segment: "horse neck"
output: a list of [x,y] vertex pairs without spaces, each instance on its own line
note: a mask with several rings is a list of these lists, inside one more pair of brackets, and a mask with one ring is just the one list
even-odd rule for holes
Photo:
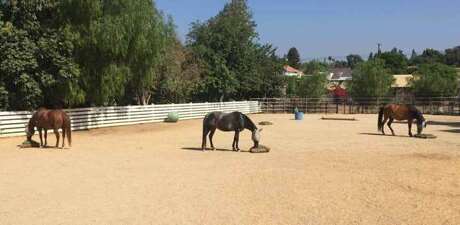
[[245,128],[251,131],[253,131],[257,129],[257,128],[253,122],[245,115],[243,115],[245,122]]

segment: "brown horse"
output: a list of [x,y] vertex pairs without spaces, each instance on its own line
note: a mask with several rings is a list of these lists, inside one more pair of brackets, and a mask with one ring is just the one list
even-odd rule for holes
[[426,121],[424,117],[420,111],[414,106],[410,105],[389,104],[380,108],[378,116],[378,130],[382,132],[385,136],[384,126],[386,122],[391,131],[394,137],[395,134],[391,126],[394,120],[403,121],[408,120],[409,136],[413,137],[411,129],[413,121],[416,120],[417,128],[417,133],[419,136],[422,132],[424,127],[426,127]]
[[[48,129],[53,129],[56,136],[56,149],[59,145],[60,138],[59,133],[59,129],[62,129],[62,149],[65,145],[65,138],[67,134],[68,142],[69,146],[71,146],[71,122],[70,118],[64,111],[60,110],[49,110],[45,108],[39,108],[33,115],[28,124],[26,128],[27,139],[30,141],[35,132],[35,126],[39,132],[40,138],[40,146],[47,146],[47,133]],[[43,144],[42,134],[42,130],[44,130],[45,143]]]

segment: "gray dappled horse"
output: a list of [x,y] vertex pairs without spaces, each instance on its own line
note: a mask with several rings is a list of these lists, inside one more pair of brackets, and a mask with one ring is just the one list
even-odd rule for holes
[[240,112],[225,113],[221,112],[211,112],[204,117],[203,123],[203,127],[202,148],[203,152],[206,148],[206,139],[209,133],[209,137],[212,150],[215,150],[212,139],[216,129],[226,132],[235,131],[234,139],[232,146],[234,151],[239,151],[239,133],[245,129],[251,130],[252,134],[252,139],[254,143],[254,147],[258,147],[260,139],[260,133],[263,129],[258,129],[255,124],[251,121],[249,117]]

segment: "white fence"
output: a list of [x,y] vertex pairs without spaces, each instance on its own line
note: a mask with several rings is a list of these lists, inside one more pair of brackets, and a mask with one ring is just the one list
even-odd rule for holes
[[[95,128],[118,126],[157,122],[161,122],[165,120],[169,112],[178,112],[180,120],[189,119],[195,119],[202,118],[208,113],[214,111],[222,111],[226,112],[239,111],[243,113],[257,113],[261,112],[260,104],[256,101],[242,101],[240,102],[199,103],[175,104],[136,106],[97,107],[91,108],[85,108],[64,110],[71,116],[72,124],[72,130],[85,130]],[[0,137],[17,136],[25,135],[25,125],[31,117],[32,112],[24,111],[20,112],[0,112]]]

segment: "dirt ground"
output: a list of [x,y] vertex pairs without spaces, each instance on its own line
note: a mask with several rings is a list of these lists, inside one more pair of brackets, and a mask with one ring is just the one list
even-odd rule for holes
[[[0,224],[186,224],[275,224],[336,225],[367,224],[396,225],[401,224],[460,225],[460,117],[426,116],[431,122],[425,132],[437,135],[437,139],[408,138],[406,124],[394,124],[397,137],[376,135],[376,115],[354,115],[359,121],[322,121],[320,115],[306,115],[304,121],[293,121],[291,115],[250,115],[256,121],[271,121],[275,125],[263,127],[262,144],[271,147],[271,152],[263,154],[237,153],[230,151],[233,133],[217,132],[214,141],[218,151],[201,152],[197,150],[201,143],[201,120],[183,121],[177,124],[153,124],[103,129],[73,133],[73,147],[69,149],[17,149],[24,137],[0,139]],[[246,150],[251,147],[250,133],[246,131],[241,138],[240,147]],[[55,143],[51,134],[49,143]]]

